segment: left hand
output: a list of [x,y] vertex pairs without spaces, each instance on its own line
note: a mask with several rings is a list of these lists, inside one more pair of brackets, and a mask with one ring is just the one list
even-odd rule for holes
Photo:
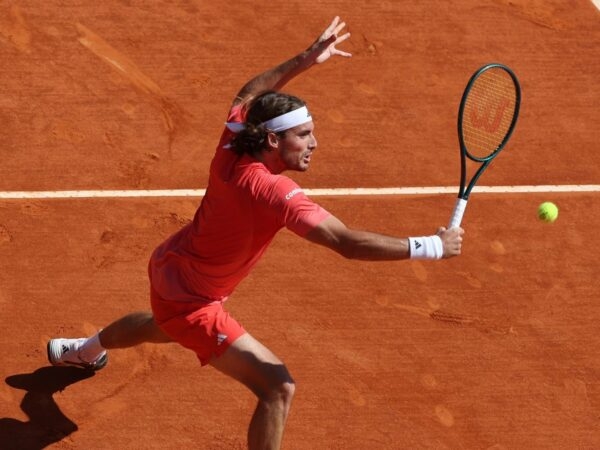
[[339,34],[346,26],[345,22],[341,21],[340,20],[339,16],[336,16],[330,25],[312,45],[308,50],[314,57],[314,63],[319,64],[323,63],[331,57],[335,55],[346,57],[350,57],[353,55],[348,52],[342,51],[336,48],[336,45],[342,43],[350,37],[349,31],[339,36]]

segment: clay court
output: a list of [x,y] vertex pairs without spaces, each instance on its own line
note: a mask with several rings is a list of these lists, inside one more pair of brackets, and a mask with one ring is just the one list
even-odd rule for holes
[[[431,193],[349,195],[338,190],[312,197],[351,227],[402,236],[430,234],[447,223],[457,195],[443,189],[458,186],[459,156],[456,128],[457,103],[472,72],[491,61],[509,64],[521,81],[524,102],[514,136],[478,184],[500,188],[498,192],[473,192],[463,222],[466,232],[462,256],[447,261],[372,263],[349,261],[282,230],[254,272],[228,301],[228,310],[286,363],[298,386],[284,441],[285,449],[600,449],[600,284],[597,259],[600,221],[600,13],[589,0],[330,1],[111,1],[104,2],[0,1],[0,327],[0,449],[243,449],[254,398],[245,388],[209,367],[200,368],[194,354],[176,345],[147,345],[111,353],[109,366],[94,375],[75,369],[48,367],[45,345],[49,337],[83,337],[130,311],[148,309],[147,261],[154,247],[193,217],[207,182],[208,168],[232,98],[248,78],[306,48],[336,14],[346,20],[353,37],[342,46],[354,56],[319,66],[291,82],[286,90],[304,98],[312,108],[319,145],[309,172],[289,175],[307,190],[439,187]],[[560,207],[559,220],[549,225],[536,219],[536,206],[549,199]]]

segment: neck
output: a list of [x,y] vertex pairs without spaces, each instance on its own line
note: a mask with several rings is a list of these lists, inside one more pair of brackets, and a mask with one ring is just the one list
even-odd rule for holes
[[279,174],[285,170],[281,163],[276,149],[271,148],[271,149],[262,150],[252,156],[260,162],[273,174]]

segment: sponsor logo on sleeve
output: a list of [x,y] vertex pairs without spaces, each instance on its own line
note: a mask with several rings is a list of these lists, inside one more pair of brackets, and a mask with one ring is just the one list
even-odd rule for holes
[[302,192],[302,189],[300,188],[296,188],[291,191],[285,196],[286,200],[290,200],[291,199],[296,195],[301,192]]

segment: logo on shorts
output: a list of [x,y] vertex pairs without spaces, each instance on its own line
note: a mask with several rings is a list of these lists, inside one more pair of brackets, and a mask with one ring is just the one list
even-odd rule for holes
[[224,334],[219,333],[217,336],[217,345],[221,345],[227,338],[228,336]]

